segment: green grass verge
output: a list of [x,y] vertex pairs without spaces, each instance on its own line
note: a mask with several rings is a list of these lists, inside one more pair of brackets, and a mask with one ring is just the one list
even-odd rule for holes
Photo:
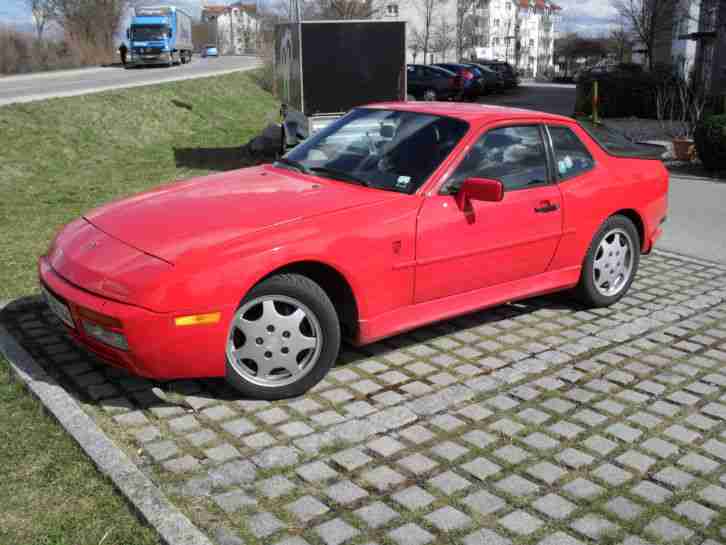
[[57,229],[83,212],[107,201],[173,180],[207,173],[210,169],[176,165],[174,150],[182,148],[221,148],[244,145],[280,108],[272,96],[258,87],[250,73],[234,74],[4,107],[0,108],[0,230],[3,238],[0,247],[0,299],[11,299],[36,290],[35,264]]
[[11,381],[7,361],[0,357],[0,474],[0,497],[2,501],[0,512],[0,543],[32,545],[147,545],[159,543],[156,533],[150,528],[143,526],[133,515],[123,499],[114,490],[112,483],[102,476],[73,440],[54,419],[44,413],[39,402],[32,398],[17,384]]
[[[244,145],[279,108],[274,99],[258,87],[249,74],[235,74],[0,108],[0,290],[0,299],[11,299],[37,291],[36,262],[58,228],[84,211],[115,198],[132,194],[168,181],[208,173],[209,167],[177,166],[174,150],[182,148],[225,148]],[[10,382],[8,363],[0,357],[0,508],[0,542],[30,545],[157,544],[156,533],[140,524],[108,481],[96,469],[68,435],[20,387]]]

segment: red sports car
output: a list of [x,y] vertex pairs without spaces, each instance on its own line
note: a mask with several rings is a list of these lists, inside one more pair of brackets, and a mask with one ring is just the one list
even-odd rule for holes
[[525,297],[574,288],[584,302],[594,307],[614,304],[626,293],[635,276],[641,254],[652,250],[667,212],[668,173],[653,150],[632,144],[600,128],[539,112],[478,105],[435,103],[386,103],[353,109],[272,164],[175,183],[96,209],[63,228],[39,263],[40,280],[49,304],[74,338],[111,364],[153,379],[223,376],[245,395],[273,399],[301,394],[321,380],[336,360],[342,338],[361,345],[442,319]]

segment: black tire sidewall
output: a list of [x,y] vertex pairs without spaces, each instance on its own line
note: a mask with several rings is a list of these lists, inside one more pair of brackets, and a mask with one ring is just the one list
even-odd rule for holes
[[297,382],[278,388],[260,386],[246,380],[238,374],[227,358],[225,344],[226,381],[244,395],[257,399],[274,400],[299,396],[321,381],[336,361],[339,352],[341,339],[340,323],[333,304],[319,285],[306,277],[295,274],[283,274],[268,278],[250,290],[241,302],[240,307],[258,297],[268,295],[282,295],[296,299],[305,305],[317,318],[322,332],[323,344],[319,357],[313,368]]
[[[585,304],[592,307],[607,307],[619,301],[629,290],[636,276],[639,266],[641,246],[639,233],[631,220],[625,216],[617,215],[609,218],[603,224],[593,238],[585,258],[577,290],[580,300]],[[603,238],[611,231],[619,228],[627,233],[633,245],[633,262],[630,277],[622,290],[613,296],[607,296],[600,293],[595,286],[593,275],[593,271],[595,255]]]

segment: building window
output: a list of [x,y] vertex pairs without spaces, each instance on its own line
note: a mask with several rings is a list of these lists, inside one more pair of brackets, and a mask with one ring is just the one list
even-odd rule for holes
[[500,21],[499,19],[494,19],[494,27],[499,27]]
[[506,9],[507,11],[511,11],[512,6],[511,1],[507,1],[506,4]]
[[389,16],[394,17],[398,17],[399,13],[399,9],[397,4],[389,4],[387,7],[387,12]]
[[534,39],[529,39],[529,46],[532,47],[534,46]]

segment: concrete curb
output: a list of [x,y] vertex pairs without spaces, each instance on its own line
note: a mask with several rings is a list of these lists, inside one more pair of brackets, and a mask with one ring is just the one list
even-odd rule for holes
[[[71,396],[50,377],[0,324],[0,351],[9,362],[12,372],[45,407],[77,442],[101,472],[110,478],[117,489],[131,504],[142,519],[157,531],[164,545],[212,545],[211,541],[184,515],[175,507],[147,476],[143,474],[121,449],[117,447],[82,409]],[[8,302],[0,302],[0,310],[6,306]]]

